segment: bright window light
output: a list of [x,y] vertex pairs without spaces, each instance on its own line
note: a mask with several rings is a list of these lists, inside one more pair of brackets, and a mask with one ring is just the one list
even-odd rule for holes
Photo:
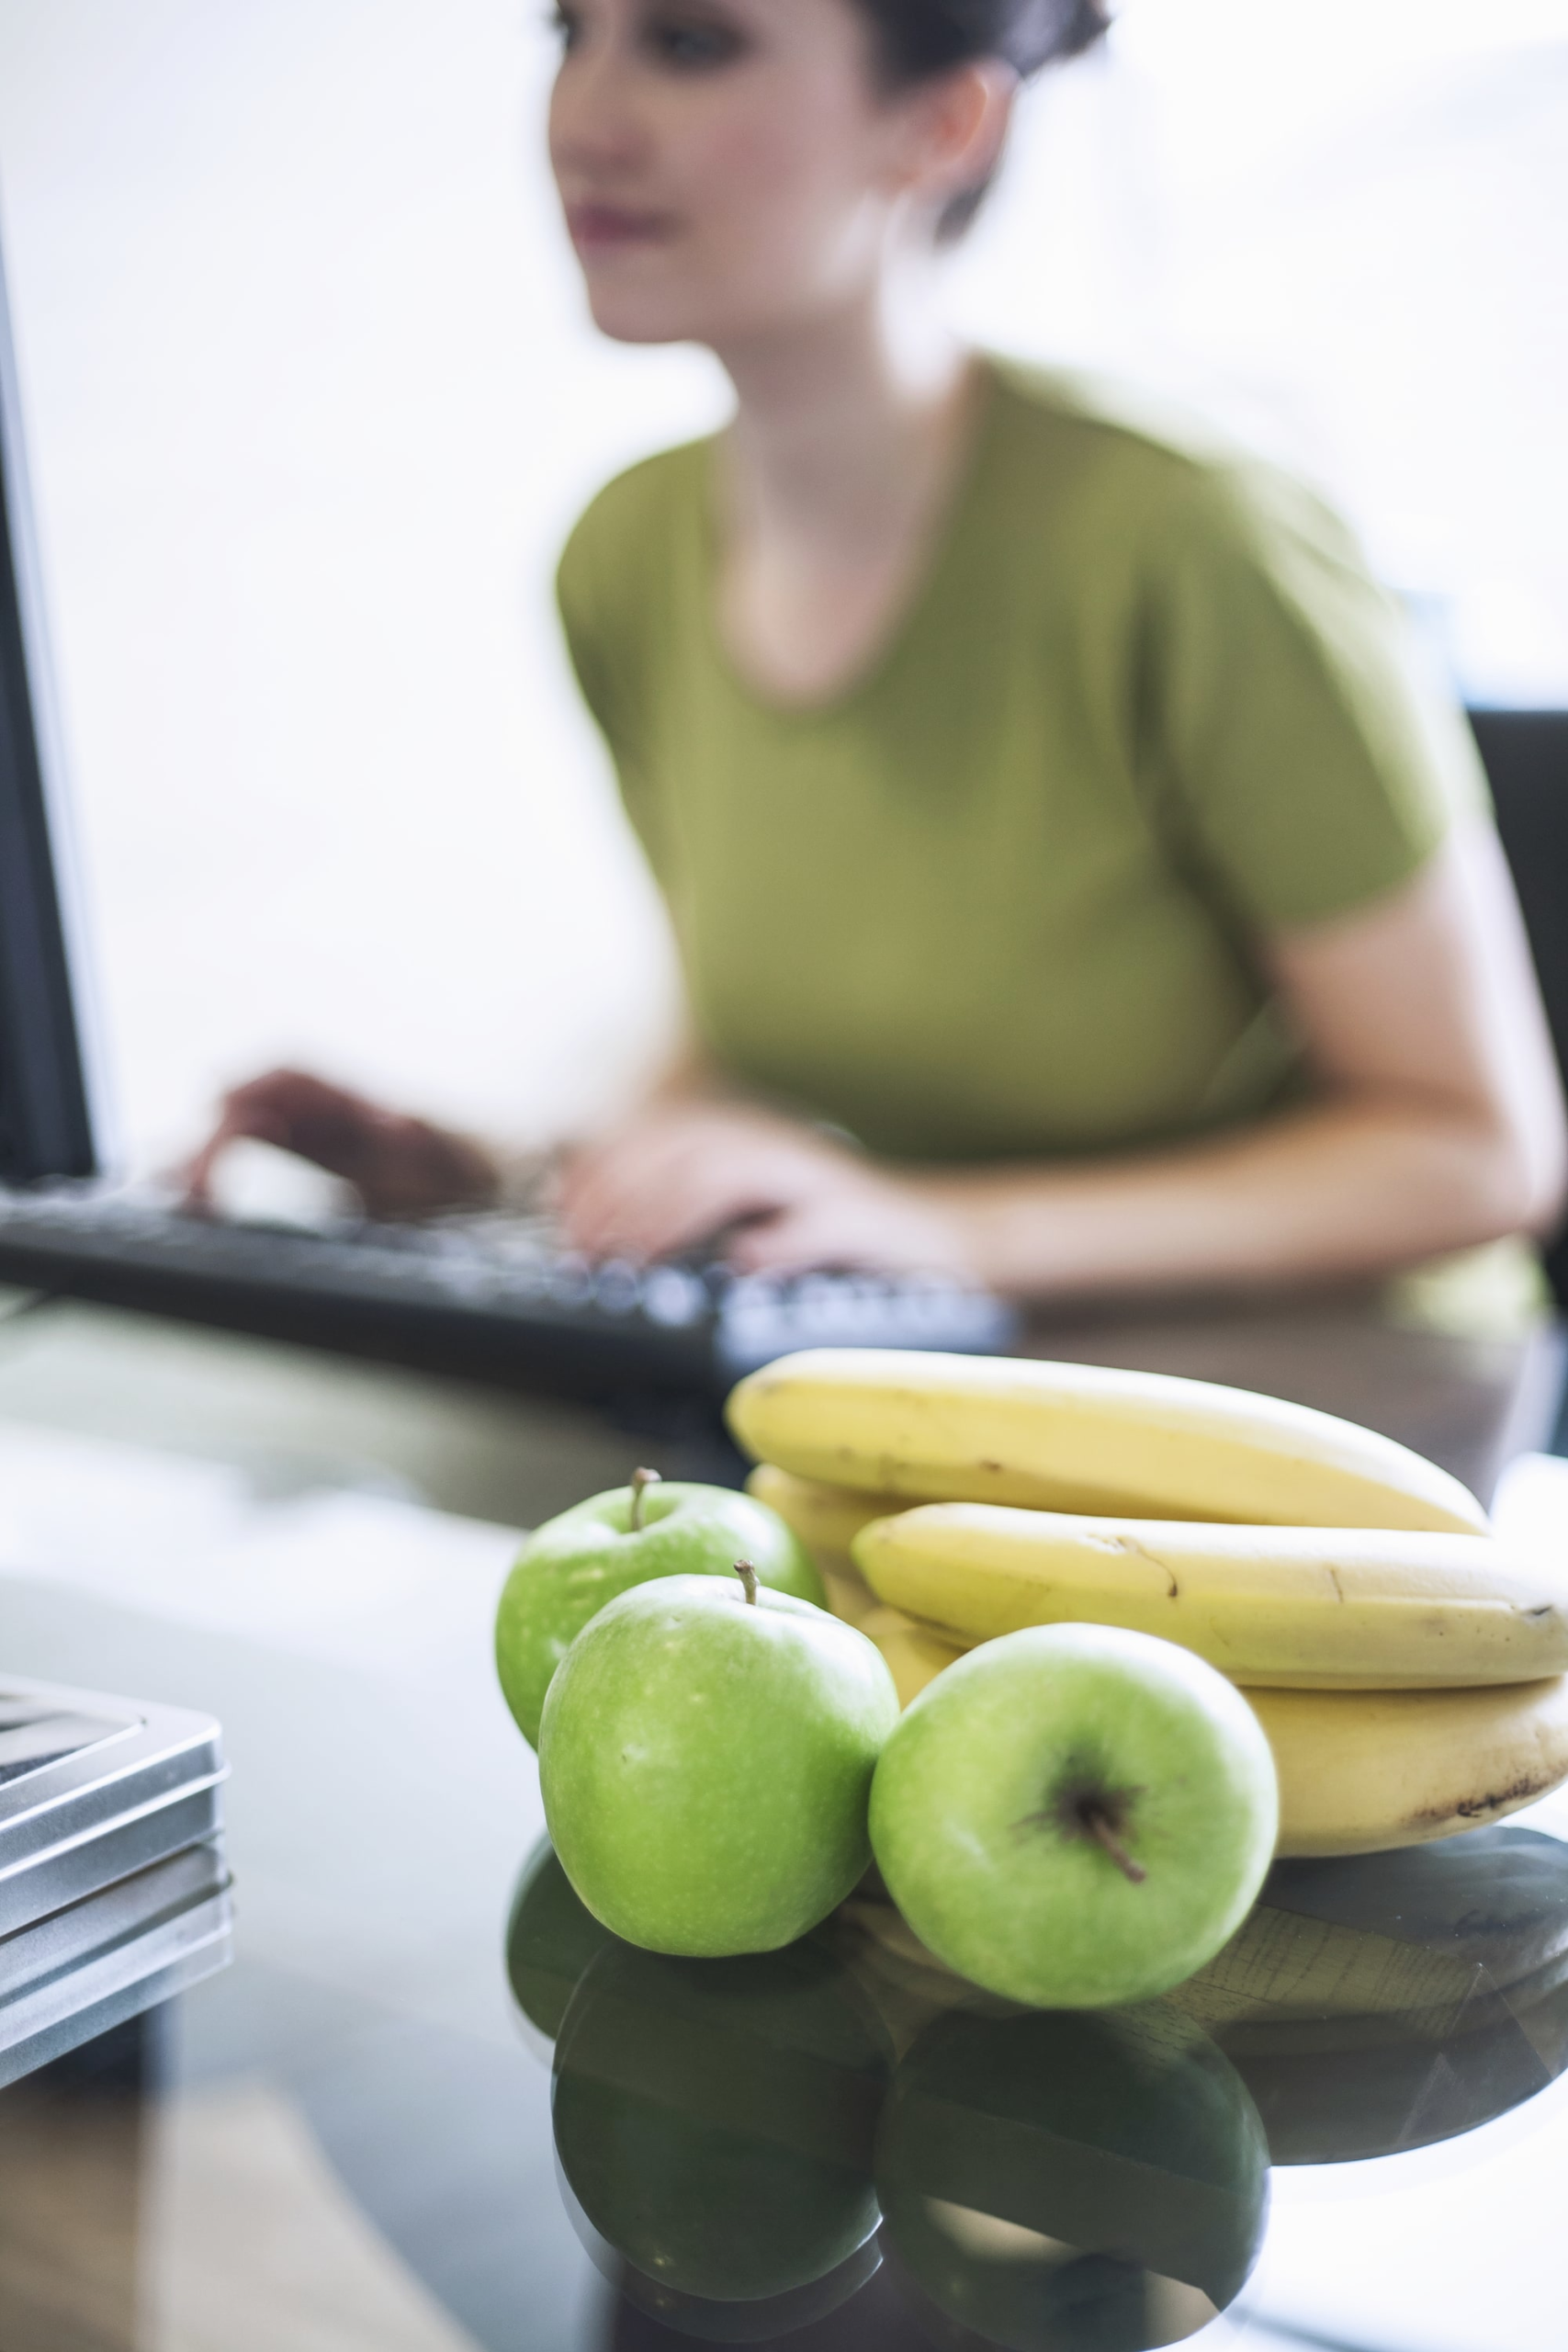
[[1554,0],[1127,0],[1109,46],[1032,95],[1002,196],[958,274],[961,310],[977,331],[1009,347],[1156,378],[1322,481],[1359,527],[1374,563],[1427,622],[1461,689],[1475,702],[1568,702],[1568,303],[1562,300],[1562,256],[1568,234],[1568,11]]

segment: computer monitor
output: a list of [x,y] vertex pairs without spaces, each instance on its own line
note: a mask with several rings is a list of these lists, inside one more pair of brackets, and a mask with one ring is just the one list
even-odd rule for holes
[[18,390],[3,267],[0,260],[0,1184],[17,1185],[96,1173],[98,1152],[86,1058],[52,702],[49,688],[42,608],[22,439]]

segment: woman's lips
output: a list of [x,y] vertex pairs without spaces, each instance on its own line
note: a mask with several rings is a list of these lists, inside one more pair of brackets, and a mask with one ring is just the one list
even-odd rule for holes
[[607,253],[665,241],[673,231],[669,216],[595,203],[580,203],[567,207],[567,223],[573,244],[580,253]]

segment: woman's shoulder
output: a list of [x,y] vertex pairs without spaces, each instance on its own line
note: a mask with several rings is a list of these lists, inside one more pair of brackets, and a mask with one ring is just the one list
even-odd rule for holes
[[603,610],[619,597],[637,597],[649,569],[667,563],[672,530],[683,520],[702,512],[712,438],[705,437],[655,453],[621,471],[597,492],[570,530],[559,561],[557,584],[569,621],[577,610]]
[[1100,526],[1113,526],[1125,544],[1175,550],[1201,539],[1225,543],[1235,555],[1262,556],[1281,539],[1308,539],[1338,560],[1359,560],[1352,537],[1332,507],[1306,480],[1263,453],[1193,403],[1152,386],[1108,373],[1037,365],[993,356],[990,360],[1008,459],[1013,471],[1069,472],[1077,493]]
[[1249,461],[1245,446],[1199,406],[1148,382],[1104,371],[1032,362],[988,353],[984,360],[1007,428],[1021,448],[1069,450],[1078,458],[1097,457],[1106,465],[1134,469],[1145,478],[1184,481],[1196,475],[1223,474]]
[[694,524],[700,527],[706,497],[706,469],[710,440],[682,445],[640,460],[615,477],[596,493],[571,530],[558,564],[556,584],[558,608],[569,652],[586,701],[618,756],[625,755],[635,738],[649,680],[656,674],[676,601],[671,593],[672,568]]

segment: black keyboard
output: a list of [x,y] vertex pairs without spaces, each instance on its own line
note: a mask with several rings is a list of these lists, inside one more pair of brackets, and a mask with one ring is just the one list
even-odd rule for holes
[[720,1394],[744,1373],[797,1348],[848,1345],[988,1352],[1004,1351],[1019,1328],[1015,1311],[996,1297],[942,1279],[820,1272],[784,1278],[742,1275],[710,1261],[592,1262],[559,1249],[545,1221],[487,1214],[451,1216],[410,1225],[342,1219],[310,1227],[240,1222],[186,1214],[167,1202],[66,1188],[0,1195],[0,1283],[97,1301],[420,1366],[580,1396],[611,1397],[658,1389]]

